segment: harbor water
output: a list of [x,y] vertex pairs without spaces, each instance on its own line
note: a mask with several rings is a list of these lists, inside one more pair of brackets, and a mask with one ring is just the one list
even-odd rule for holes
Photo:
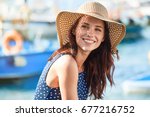
[[[111,100],[109,99],[116,100],[134,100],[138,99],[142,100],[146,100],[150,99],[150,94],[125,94],[123,90],[122,85],[124,81],[130,78],[136,77],[139,74],[146,73],[150,72],[150,61],[148,58],[148,52],[150,52],[150,35],[149,31],[146,30],[150,28],[145,28],[143,34],[145,35],[143,38],[133,41],[126,43],[121,43],[118,47],[119,52],[120,56],[120,60],[116,60],[115,58],[115,67],[116,65],[114,76],[114,80],[115,84],[113,87],[107,86],[107,88],[104,94],[104,100]],[[4,81],[0,80],[0,99],[3,100],[32,100],[34,95],[36,86],[38,81],[39,76],[35,76],[35,77],[21,79],[11,80],[6,80]]]

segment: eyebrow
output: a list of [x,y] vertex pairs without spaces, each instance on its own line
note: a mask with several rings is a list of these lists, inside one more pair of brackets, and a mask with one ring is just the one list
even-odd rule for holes
[[[98,25],[96,25],[96,27],[100,28],[104,28],[102,26]],[[81,24],[90,25],[88,23],[84,22]]]

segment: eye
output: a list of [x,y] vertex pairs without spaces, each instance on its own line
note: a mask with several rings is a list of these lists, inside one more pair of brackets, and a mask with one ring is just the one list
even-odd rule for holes
[[102,32],[102,30],[98,28],[96,28],[95,31]]
[[86,25],[82,25],[80,26],[84,29],[88,29],[88,26]]

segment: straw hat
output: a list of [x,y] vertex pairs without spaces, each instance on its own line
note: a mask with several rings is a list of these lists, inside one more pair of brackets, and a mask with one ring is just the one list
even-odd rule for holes
[[109,33],[111,42],[112,48],[111,47],[113,53],[115,53],[117,49],[116,47],[121,41],[124,37],[125,36],[126,28],[124,24],[116,22],[116,21],[111,20],[108,18],[108,14],[107,10],[103,5],[98,2],[89,2],[80,6],[79,9],[75,12],[63,11],[61,12],[57,15],[56,24],[60,46],[61,47],[69,41],[68,38],[68,32],[71,27],[78,18],[84,15],[92,16],[92,17],[108,22]]

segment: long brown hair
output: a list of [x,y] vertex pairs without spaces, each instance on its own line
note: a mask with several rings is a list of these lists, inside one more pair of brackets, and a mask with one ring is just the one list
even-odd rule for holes
[[[113,56],[112,55],[111,48],[111,44],[109,34],[108,24],[105,21],[104,23],[104,30],[105,28],[104,40],[98,48],[92,51],[86,60],[84,64],[86,73],[87,73],[87,77],[88,87],[89,85],[91,92],[90,90],[90,95],[94,94],[95,99],[102,99],[103,97],[103,93],[106,87],[107,81],[108,80],[111,86],[114,84],[113,77],[114,69],[115,69]],[[118,57],[118,52],[117,55]]]
[[[88,85],[90,93],[90,96],[93,95],[95,99],[102,99],[103,97],[103,93],[105,89],[107,84],[107,79],[112,87],[113,83],[114,84],[113,78],[114,68],[115,70],[113,55],[111,51],[111,44],[109,35],[109,31],[107,22],[104,22],[104,30],[105,28],[104,40],[98,48],[92,51],[84,63],[84,70],[86,73],[86,78]],[[57,54],[60,53],[71,53],[74,58],[76,57],[78,47],[77,49],[76,39],[74,33],[73,33],[77,26],[81,18],[79,18],[70,29],[68,33],[68,36],[69,42],[59,49],[53,54],[51,58]],[[114,53],[117,55],[118,57],[118,53]]]

